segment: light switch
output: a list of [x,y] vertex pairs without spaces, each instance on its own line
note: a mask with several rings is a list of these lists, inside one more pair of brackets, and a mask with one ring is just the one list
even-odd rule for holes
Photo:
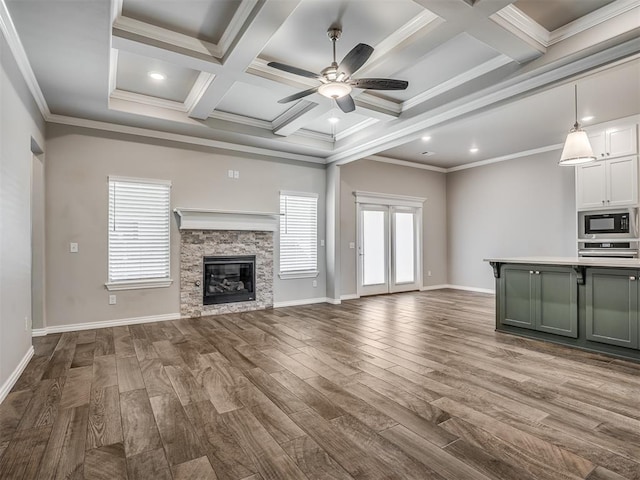
[[351,249],[355,249],[355,242],[349,242],[349,248]]
[[70,253],[78,253],[78,243],[74,242],[71,242],[70,245]]
[[239,171],[234,171],[234,177],[235,179],[239,179],[240,173]]
[[322,239],[320,241],[320,246],[323,247],[325,246],[325,241],[326,240]]
[[234,178],[234,170],[230,170],[232,169],[228,170],[228,178]]

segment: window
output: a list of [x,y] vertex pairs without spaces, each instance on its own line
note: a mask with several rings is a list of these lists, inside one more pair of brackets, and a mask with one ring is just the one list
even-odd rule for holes
[[170,182],[158,180],[130,179],[109,177],[109,195],[108,278],[107,289],[112,290],[170,286]]
[[317,194],[281,192],[280,197],[280,278],[293,278],[314,277],[318,275],[317,260]]

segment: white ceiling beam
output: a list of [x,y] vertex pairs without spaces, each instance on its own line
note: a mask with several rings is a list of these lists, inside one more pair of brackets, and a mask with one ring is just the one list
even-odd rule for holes
[[[301,2],[301,0],[269,0],[255,7],[256,12],[250,24],[239,38],[228,50],[223,58],[224,72],[216,78],[191,111],[190,115],[201,120],[205,120],[221,101],[235,82],[236,74],[240,72],[244,73],[273,35]],[[235,73],[227,77],[227,72]]]
[[113,30],[112,45],[113,49],[124,50],[142,56],[150,57],[190,69],[212,73],[217,73],[221,71],[222,67],[218,61],[212,56],[206,58],[195,56],[194,52],[179,49],[166,44],[156,45],[147,42],[144,37],[135,37],[131,36],[125,32]]
[[496,13],[512,4],[514,0],[502,0],[480,1],[471,6],[463,0],[449,0],[442,2],[434,2],[430,0],[414,0],[419,4],[437,15],[445,21],[433,34],[428,36],[427,47],[423,55],[443,42],[464,32],[485,43],[497,51],[520,63],[536,58],[544,52],[539,45],[522,35],[518,35],[511,30],[506,30],[503,26],[489,19]]
[[320,104],[305,100],[301,100],[288,110],[278,117],[273,122],[274,126],[273,133],[280,136],[288,136],[294,133],[307,124],[328,112],[332,109],[330,102],[323,102]]

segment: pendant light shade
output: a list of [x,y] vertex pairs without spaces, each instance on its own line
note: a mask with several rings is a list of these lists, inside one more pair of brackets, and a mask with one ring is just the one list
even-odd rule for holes
[[596,156],[594,155],[586,132],[580,128],[577,116],[577,84],[575,87],[575,123],[573,127],[570,131],[565,142],[559,163],[562,166],[572,166],[591,162],[596,160]]

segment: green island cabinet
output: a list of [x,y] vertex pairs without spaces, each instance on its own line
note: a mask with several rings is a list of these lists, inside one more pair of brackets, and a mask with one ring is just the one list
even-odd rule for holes
[[587,340],[636,349],[639,349],[639,317],[638,302],[640,289],[638,278],[640,271],[613,269],[588,269],[586,279],[586,336]]
[[500,320],[502,324],[535,330],[574,338],[578,336],[577,280],[575,270],[570,267],[538,265],[503,265],[502,270],[502,280],[499,284]]
[[496,330],[507,333],[574,347],[594,352],[604,353],[640,362],[640,259],[598,259],[571,257],[486,258],[491,264],[496,282]]

